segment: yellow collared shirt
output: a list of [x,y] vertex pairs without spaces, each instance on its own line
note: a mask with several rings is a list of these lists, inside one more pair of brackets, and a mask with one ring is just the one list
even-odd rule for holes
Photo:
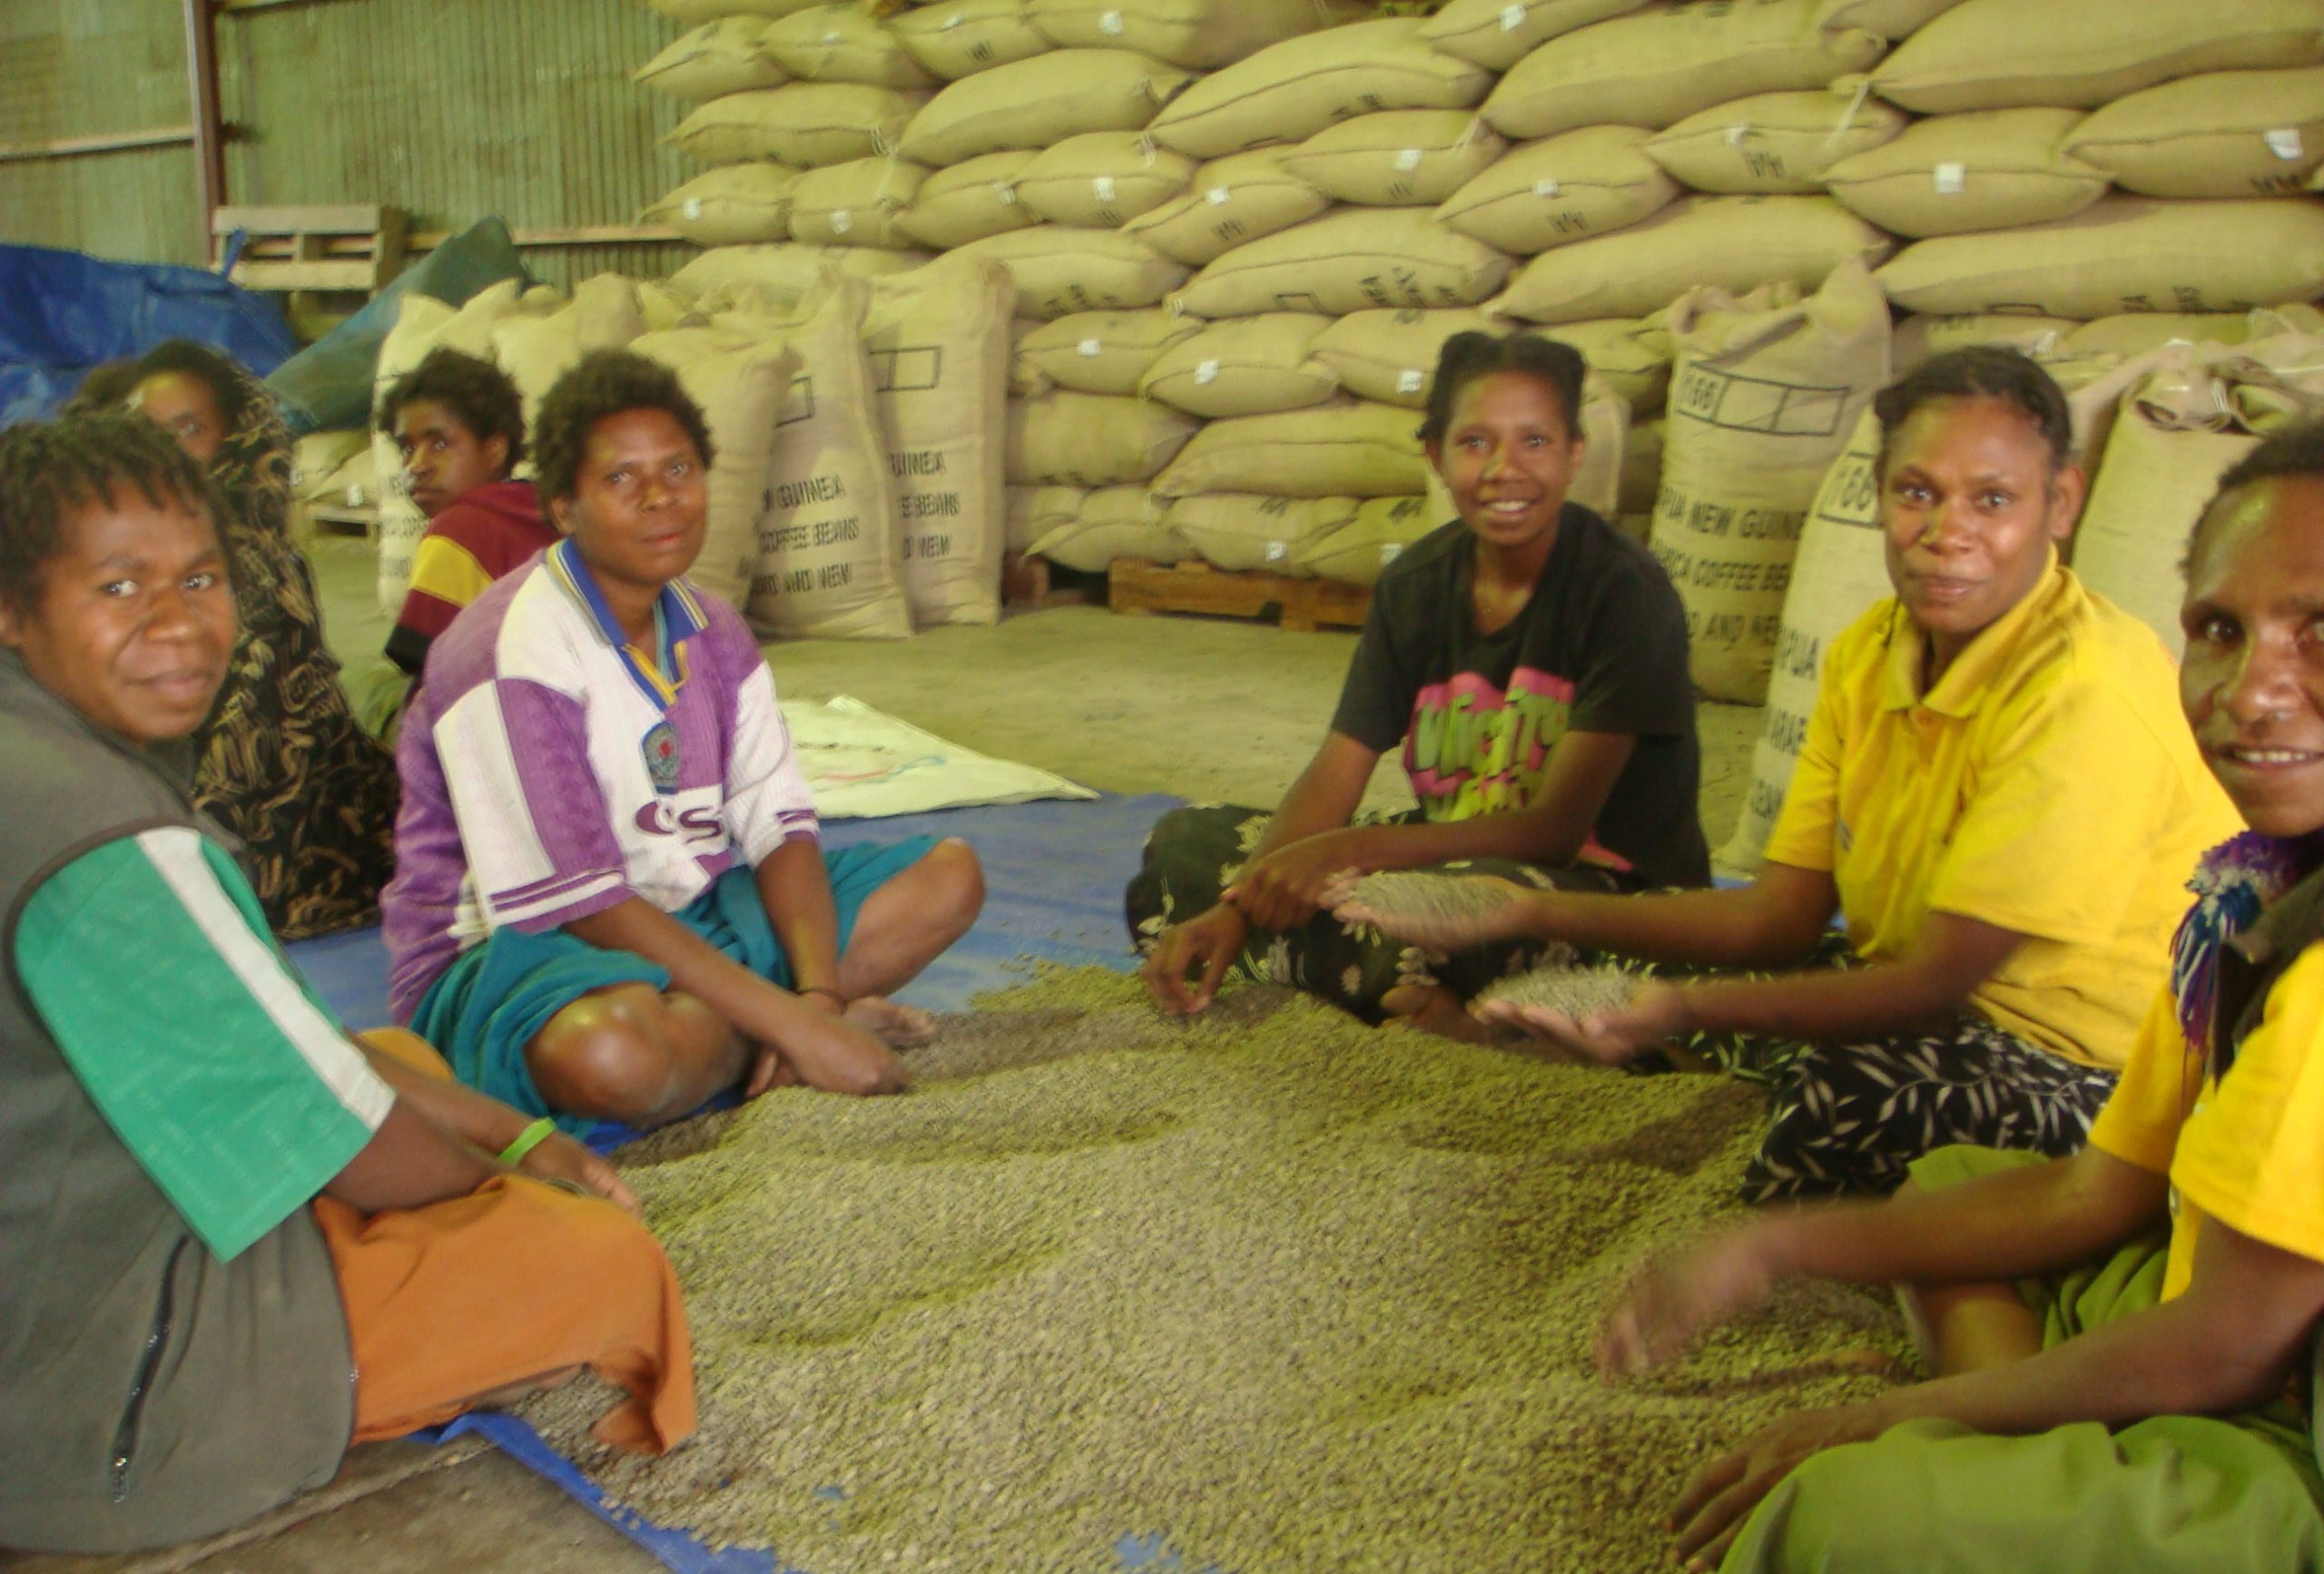
[[1868,959],[1898,959],[1911,949],[1931,910],[1982,920],[2026,939],[1971,999],[2002,1028],[2079,1063],[2112,1067],[2125,1063],[2143,1006],[2167,978],[2170,939],[2190,900],[2184,886],[2200,854],[2241,828],[2236,812],[2202,763],[2179,709],[2174,668],[2153,632],[2083,586],[2054,559],[2025,599],[1976,636],[1926,693],[1922,692],[1923,635],[1895,598],[1879,602],[1833,643],[1798,763],[1768,849],[1769,860],[1833,874],[1855,950]]
[[2165,989],[2148,1015],[2122,1079],[2093,1126],[2091,1144],[2122,1160],[2169,1176],[2172,1185],[2172,1228],[2162,1293],[2166,1299],[2183,1292],[2191,1277],[2196,1242],[2205,1217],[2216,1218],[2240,1233],[2310,1259],[2324,1261],[2324,1056],[2313,1052],[2324,1032],[2324,945],[2310,946],[2270,989],[2261,1021],[2243,1040],[2225,1077],[2211,1083],[2179,1028],[2173,1000]]

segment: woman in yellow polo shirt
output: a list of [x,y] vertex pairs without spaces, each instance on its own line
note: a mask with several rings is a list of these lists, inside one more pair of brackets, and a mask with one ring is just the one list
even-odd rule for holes
[[[2171,662],[2152,632],[2084,587],[2057,559],[2084,497],[2064,396],[2043,369],[2015,351],[1981,347],[1938,356],[1878,396],[1880,513],[1894,595],[1873,606],[1830,647],[1807,736],[1758,878],[1747,889],[1606,897],[1502,885],[1498,908],[1455,920],[1381,910],[1344,881],[1333,892],[1336,915],[1437,949],[1521,936],[1604,951],[1650,976],[1656,968],[1758,969],[1844,961],[1773,976],[1645,978],[1627,1005],[1577,1021],[1538,1008],[1502,1016],[1568,1053],[1620,1064],[1673,1044],[1770,1087],[1771,1126],[1745,1181],[1753,1200],[1843,1191],[1890,1191],[1929,1148],[1963,1142],[2063,1155],[2081,1146],[2130,1048],[2196,857],[2238,824],[2177,719]],[[1846,914],[1846,951],[1827,932],[1836,912]]]
[[2227,474],[2190,547],[2181,700],[2203,756],[2252,827],[2205,856],[2159,994],[2118,1087],[2079,1155],[2045,1162],[2023,1154],[1951,1148],[1914,1166],[1914,1186],[1892,1201],[1770,1214],[1640,1279],[1609,1326],[1600,1354],[1610,1370],[1641,1371],[1791,1274],[1904,1285],[1935,1380],[1864,1403],[1795,1414],[1700,1471],[1678,1505],[1681,1558],[1729,1570],[2314,1571],[2324,1568],[2324,1485],[2299,1400],[2314,1398],[2310,1355],[2324,1307],[2324,423],[2278,433]]

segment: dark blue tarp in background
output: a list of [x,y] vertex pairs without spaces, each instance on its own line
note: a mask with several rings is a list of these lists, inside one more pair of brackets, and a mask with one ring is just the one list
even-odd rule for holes
[[138,354],[168,338],[186,337],[217,347],[263,376],[299,350],[276,300],[235,287],[220,275],[191,267],[110,261],[70,251],[0,243],[0,424],[45,417],[70,396],[90,367]]
[[266,377],[294,434],[366,426],[373,405],[372,378],[381,344],[394,324],[403,293],[412,290],[458,307],[492,283],[527,276],[509,231],[503,221],[492,217],[429,251],[424,260],[403,272],[351,318]]

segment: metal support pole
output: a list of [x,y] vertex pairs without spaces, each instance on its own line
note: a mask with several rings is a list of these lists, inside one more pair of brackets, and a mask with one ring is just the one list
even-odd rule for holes
[[212,255],[212,222],[213,214],[225,202],[224,133],[220,104],[221,95],[216,52],[213,0],[183,0],[193,140],[199,201],[200,252],[206,261]]

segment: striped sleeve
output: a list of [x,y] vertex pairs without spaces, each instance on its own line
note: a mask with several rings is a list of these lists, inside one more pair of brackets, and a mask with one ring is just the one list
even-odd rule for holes
[[396,1097],[348,1038],[310,999],[267,934],[255,898],[227,854],[187,827],[162,827],[103,843],[47,878],[26,903],[15,936],[16,968],[32,1004],[106,1120],[186,1221],[219,1257],[231,1259],[310,1200],[363,1147],[389,1113]]
[[583,918],[632,897],[625,862],[589,752],[587,712],[576,698],[525,679],[497,678],[469,690],[446,709],[431,731],[476,888],[493,921],[536,934]]
[[734,695],[733,755],[728,762],[724,786],[727,824],[747,863],[753,867],[789,840],[819,838],[819,821],[796,748],[782,715],[768,667],[753,646],[751,661]]

